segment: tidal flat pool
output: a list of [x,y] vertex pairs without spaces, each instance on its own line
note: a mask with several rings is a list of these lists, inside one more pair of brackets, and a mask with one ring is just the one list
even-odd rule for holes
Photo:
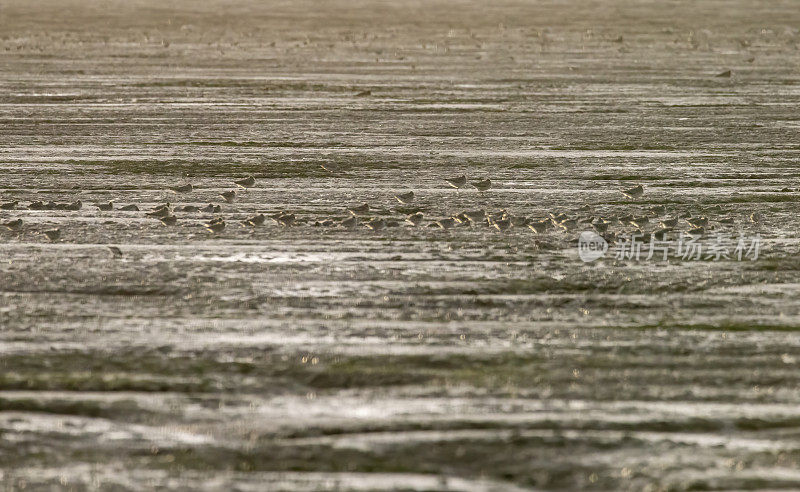
[[[798,241],[800,186],[800,10],[790,1],[542,1],[411,0],[300,1],[7,0],[0,8],[0,202],[0,282],[0,482],[5,490],[695,490],[800,489],[800,245]],[[172,226],[148,214],[167,202]],[[468,183],[458,190],[445,181],[465,175]],[[481,192],[470,183],[490,178],[492,188]],[[214,233],[206,228],[217,217],[227,225]],[[394,197],[410,190],[415,198],[404,204]],[[404,220],[417,212],[424,217],[415,227]],[[642,196],[623,195],[642,184]],[[254,176],[247,188],[233,182]],[[245,223],[263,213],[264,224]],[[190,183],[192,191],[169,191]]]

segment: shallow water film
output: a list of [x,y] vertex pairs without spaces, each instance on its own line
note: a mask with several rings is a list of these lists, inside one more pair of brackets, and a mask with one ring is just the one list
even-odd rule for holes
[[4,490],[685,490],[800,489],[800,276],[798,198],[800,191],[800,9],[795,1],[585,1],[365,0],[299,1],[5,0],[0,8],[0,478]]

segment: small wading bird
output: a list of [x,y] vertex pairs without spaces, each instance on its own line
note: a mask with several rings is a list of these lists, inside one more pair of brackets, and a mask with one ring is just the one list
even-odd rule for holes
[[226,224],[222,218],[216,218],[203,225],[208,230],[216,234],[222,232],[225,228]]
[[185,205],[187,206],[179,207],[175,210],[185,212],[197,212],[200,210],[199,207],[191,205]]
[[535,232],[539,234],[545,233],[549,228],[551,224],[550,220],[546,219],[535,221],[528,223],[528,227]]
[[370,222],[365,223],[365,228],[366,227],[374,231],[383,230],[386,226],[384,219],[381,219],[377,218],[375,219],[368,221]]
[[353,215],[364,214],[370,211],[370,207],[368,203],[363,203],[363,204],[355,206],[350,207],[346,210]]
[[241,180],[235,180],[233,183],[242,188],[247,188],[251,187],[255,184],[255,180],[254,176],[251,175]]
[[423,219],[423,215],[421,212],[417,212],[409,215],[406,217],[405,222],[411,225],[416,227],[417,226],[421,223]]
[[176,186],[168,187],[169,190],[175,193],[185,193],[193,191],[194,187],[191,183],[187,183],[187,184]]
[[219,205],[209,204],[207,206],[201,209],[202,212],[213,213],[219,213],[221,212],[221,208]]
[[109,211],[113,210],[113,201],[110,201],[106,204],[100,204],[96,206],[100,211]]
[[220,196],[228,203],[233,203],[235,200],[236,195],[235,191],[231,190],[220,193]]
[[167,226],[171,226],[176,224],[177,222],[177,217],[173,215],[169,215],[161,217],[159,219],[163,225]]
[[341,223],[342,226],[348,229],[354,229],[358,224],[358,220],[355,216],[351,216],[342,220]]
[[134,204],[130,204],[119,208],[120,211],[139,211],[139,207]]
[[0,209],[5,210],[10,210],[14,209],[17,205],[19,201],[10,201],[12,202],[7,202],[0,204]]
[[450,186],[457,189],[464,187],[467,183],[467,179],[465,175],[460,176],[451,178],[446,178],[445,180],[448,184]]
[[475,181],[471,183],[473,187],[482,192],[490,189],[492,184],[490,179],[482,179],[484,180]]
[[701,236],[705,234],[705,228],[703,227],[697,227],[688,231],[688,234],[692,236]]
[[660,222],[660,226],[663,228],[672,228],[676,227],[678,223],[678,219],[676,218],[671,218],[669,219],[665,219],[661,221]]
[[499,220],[495,220],[492,222],[492,226],[496,229],[501,232],[503,232],[507,230],[511,227],[512,227],[512,221],[508,219],[503,219]]
[[257,214],[242,221],[243,226],[254,226],[252,227],[263,225],[265,221],[266,217],[264,214]]
[[152,211],[145,214],[147,216],[158,218],[170,216],[171,212],[170,208],[166,206],[159,207]]
[[278,224],[285,227],[289,227],[295,224],[295,218],[296,220],[295,214],[291,213],[282,213],[275,219]]
[[123,254],[120,248],[116,246],[107,246],[108,250],[111,252],[113,257],[115,258],[119,258],[123,257]]
[[444,230],[448,230],[454,226],[456,222],[454,221],[456,220],[451,217],[447,218],[436,221],[435,224],[439,227]]
[[2,224],[3,226],[12,231],[16,231],[20,230],[23,224],[23,220],[20,218],[18,219],[9,221]]
[[402,193],[395,195],[395,198],[399,203],[404,204],[408,204],[414,201],[414,192],[412,191],[408,191],[410,192]]
[[695,218],[687,218],[686,221],[688,224],[695,228],[701,228],[706,227],[709,223],[709,219],[706,217],[699,217]]
[[55,242],[59,240],[61,233],[60,229],[57,228],[43,231],[43,233],[51,242]]
[[644,193],[644,189],[642,185],[637,185],[637,186],[630,188],[622,190],[622,192],[626,197],[634,199],[643,196]]
[[64,207],[65,210],[74,211],[80,210],[82,207],[82,203],[79,199],[77,201],[66,204]]

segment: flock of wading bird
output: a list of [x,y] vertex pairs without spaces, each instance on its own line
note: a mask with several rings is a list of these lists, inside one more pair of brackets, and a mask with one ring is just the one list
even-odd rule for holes
[[[565,213],[550,213],[549,217],[536,219],[520,215],[513,215],[504,210],[493,213],[482,210],[465,211],[459,214],[428,222],[428,227],[446,230],[461,226],[486,226],[502,232],[512,228],[528,228],[538,234],[543,234],[551,230],[572,231],[582,227],[590,227],[609,241],[615,241],[616,235],[609,230],[612,225],[631,226],[641,233],[651,224],[657,224],[659,228],[650,232],[654,237],[659,238],[676,229],[682,220],[691,228],[686,232],[693,236],[702,236],[711,225],[708,216],[694,216],[688,212],[676,217],[663,217],[667,210],[663,204],[648,208],[649,215],[633,216],[575,218]],[[401,222],[397,220],[372,217],[367,217],[373,208],[367,203],[347,207],[348,216],[343,219],[330,218],[313,222],[314,226],[354,229],[361,225],[374,231],[400,226]],[[174,226],[180,221],[174,212],[221,214],[221,205],[211,203],[204,207],[189,205],[177,207],[168,202],[157,206],[144,214],[159,221],[166,226]],[[289,227],[306,223],[296,217],[294,213],[283,211],[271,215],[257,214],[240,221],[243,227],[258,227],[270,219],[280,226]],[[465,175],[444,179],[449,186],[458,189],[471,186],[481,193],[486,192],[493,186],[489,178],[470,182]],[[34,201],[26,207],[30,210],[55,210],[78,211],[84,206],[79,200],[68,203]],[[220,215],[202,224],[210,233],[217,234],[225,230],[227,223]],[[137,205],[131,204],[117,208],[112,201],[94,206],[100,211],[140,211]],[[641,198],[646,193],[642,184],[621,190],[622,194],[631,199]],[[415,211],[405,218],[404,223],[414,227],[423,225],[424,217],[422,211]],[[416,196],[412,190],[393,196],[402,205],[412,205]],[[241,189],[252,188],[257,180],[252,175],[232,182]],[[22,232],[23,220],[18,218],[0,224],[11,231]],[[188,194],[196,189],[189,183],[167,188],[175,194]],[[41,232],[53,243],[61,238],[61,229],[55,228]],[[219,193],[226,203],[233,203],[237,195],[235,189]],[[18,201],[0,203],[0,210],[15,210],[19,205]],[[721,218],[716,221],[722,224],[734,223],[732,218]],[[759,215],[754,213],[749,218],[754,224],[760,220]],[[585,204],[577,212],[586,212],[592,209]],[[118,255],[119,249],[111,247],[113,254]]]

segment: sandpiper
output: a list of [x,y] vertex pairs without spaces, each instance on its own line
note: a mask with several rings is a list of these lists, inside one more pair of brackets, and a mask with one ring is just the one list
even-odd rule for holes
[[687,218],[686,220],[688,224],[695,228],[702,228],[707,226],[710,220],[706,217],[696,217],[694,218]]
[[154,210],[145,214],[147,216],[159,218],[164,217],[170,216],[171,215],[171,211],[169,207],[162,207]]
[[226,224],[222,218],[216,218],[205,224],[204,223],[204,227],[211,232],[218,233],[222,232],[225,228]]
[[486,214],[485,210],[476,210],[474,211],[466,211],[463,213],[471,222],[475,223],[482,222],[486,223]]
[[243,188],[247,188],[251,187],[255,184],[255,180],[254,176],[250,175],[243,179],[238,180],[234,180],[234,184],[235,184],[239,187]]
[[81,209],[82,207],[82,202],[79,200],[75,201],[68,204],[64,207],[65,210],[76,211]]
[[100,211],[109,211],[113,210],[113,201],[110,201],[106,204],[100,204],[96,206]]
[[649,211],[654,214],[657,215],[663,215],[666,211],[666,206],[664,205],[658,205],[656,206],[650,207]]
[[665,219],[660,221],[660,226],[663,228],[672,228],[676,227],[678,223],[678,219],[676,218],[672,218],[668,219]]
[[355,206],[350,207],[346,210],[349,212],[353,215],[364,214],[370,211],[370,207],[368,203],[363,203],[363,204]]
[[556,226],[565,231],[569,231],[575,229],[578,225],[578,221],[575,219],[566,219],[556,224]]
[[672,228],[662,228],[653,232],[652,235],[656,240],[661,240],[663,241],[672,230]]
[[57,242],[60,237],[61,233],[60,229],[57,228],[43,231],[43,234],[52,242]]
[[169,190],[175,193],[185,193],[193,191],[194,187],[191,183],[188,183],[183,185],[175,186],[168,187]]
[[414,192],[412,191],[408,191],[408,192],[395,195],[395,198],[399,203],[404,204],[408,204],[414,201]]
[[33,201],[35,202],[31,202],[28,206],[28,209],[33,210],[40,210],[44,208],[44,203],[41,201]]
[[201,210],[202,212],[213,213],[219,213],[221,212],[221,208],[219,205],[209,204],[208,205],[202,208]]
[[500,220],[495,220],[492,222],[492,226],[496,229],[501,232],[503,232],[510,228],[512,224],[511,220],[507,219],[502,219]]
[[228,203],[233,203],[235,199],[236,194],[235,191],[231,190],[220,193],[220,196]]
[[507,217],[513,226],[518,227],[523,227],[527,225],[527,224],[530,220],[528,217],[524,216],[512,216],[510,215]]
[[282,213],[276,220],[278,224],[282,226],[287,227],[294,225],[296,218],[295,214],[291,213]]
[[461,213],[454,216],[453,217],[454,220],[459,224],[465,225],[466,226],[470,226],[471,224],[471,220],[463,213]]
[[633,199],[641,197],[644,193],[644,189],[641,184],[634,187],[622,190],[621,192],[626,196]]
[[376,218],[364,224],[366,225],[364,226],[374,231],[380,230],[386,227],[385,220]]
[[355,228],[358,224],[358,220],[355,216],[351,216],[341,221],[341,225],[346,228],[351,229]]
[[760,223],[763,219],[761,214],[758,212],[753,212],[749,217],[750,222],[756,224]]
[[417,212],[409,215],[406,217],[405,222],[411,225],[416,227],[417,226],[421,223],[423,219],[423,215],[421,212]]
[[649,218],[645,216],[641,216],[643,217],[636,217],[630,220],[629,224],[632,225],[638,229],[641,230],[649,223]]
[[257,214],[242,221],[242,225],[256,226],[260,226],[265,222],[266,218],[264,214]]
[[701,236],[705,234],[705,228],[703,227],[696,227],[688,231],[688,234],[692,236]]
[[436,225],[442,229],[447,230],[451,228],[456,224],[455,220],[451,217],[443,219],[442,219],[435,222]]
[[119,258],[123,257],[123,253],[119,247],[115,246],[107,246],[108,250],[112,253],[113,257],[118,258]]
[[599,221],[592,223],[593,228],[594,228],[598,233],[603,234],[607,232],[609,227],[609,223],[601,221]]
[[177,217],[173,215],[168,215],[164,216],[159,218],[159,219],[163,225],[167,226],[171,226],[176,224],[177,222]]
[[179,207],[175,210],[185,212],[197,212],[200,210],[199,207],[192,205],[185,205],[187,206]]
[[0,209],[5,210],[11,210],[15,208],[17,206],[19,202],[17,201],[10,201],[12,202],[7,202],[0,204]]
[[12,231],[16,231],[20,229],[23,225],[23,221],[20,217],[19,219],[13,220],[3,223],[1,225]]
[[532,221],[527,224],[530,229],[539,234],[545,233],[550,227],[551,223],[549,219],[538,220]]
[[139,211],[139,209],[137,205],[133,204],[130,204],[119,208],[120,211]]
[[490,179],[487,179],[489,178],[481,180],[475,181],[471,183],[474,188],[481,192],[486,191],[491,188],[492,184]]
[[451,178],[445,178],[445,181],[452,187],[457,189],[463,187],[467,183],[467,179],[465,175],[460,176]]

